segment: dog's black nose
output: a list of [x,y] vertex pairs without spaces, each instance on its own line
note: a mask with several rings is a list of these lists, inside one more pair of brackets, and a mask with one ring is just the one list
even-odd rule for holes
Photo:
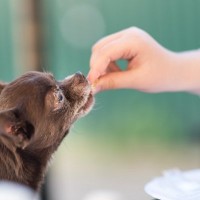
[[79,75],[83,76],[82,72],[79,71],[74,74]]
[[81,79],[85,79],[85,76],[82,74],[83,73],[79,71],[75,73],[75,76],[81,78]]
[[81,82],[85,82],[86,81],[86,77],[82,74],[83,73],[79,71],[75,73],[75,78]]

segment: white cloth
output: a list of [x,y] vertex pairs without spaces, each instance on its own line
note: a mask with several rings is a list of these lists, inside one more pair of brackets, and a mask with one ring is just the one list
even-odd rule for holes
[[34,191],[27,187],[23,185],[17,184],[19,183],[14,183],[6,181],[0,181],[0,200],[39,200],[39,196]]
[[157,199],[164,200],[200,200],[200,169],[198,169],[187,171],[181,171],[177,169],[166,171],[165,171],[161,177],[158,177],[154,179],[150,182],[146,184],[145,188],[144,188],[146,193],[153,197]]

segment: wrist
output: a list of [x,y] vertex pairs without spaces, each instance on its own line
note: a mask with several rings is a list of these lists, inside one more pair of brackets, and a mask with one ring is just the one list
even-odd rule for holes
[[200,50],[195,50],[193,51],[188,51],[179,53],[173,52],[169,52],[169,62],[168,66],[169,74],[169,79],[167,91],[185,91],[195,93],[200,93]]

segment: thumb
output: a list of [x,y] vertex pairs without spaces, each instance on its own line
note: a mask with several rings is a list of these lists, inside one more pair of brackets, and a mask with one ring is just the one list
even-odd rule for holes
[[87,76],[88,81],[92,84],[94,84],[98,78],[99,78],[100,74],[99,72],[93,69],[90,69],[90,70]]
[[130,71],[117,71],[119,72],[115,72],[109,73],[99,77],[99,78],[95,83],[93,87],[94,88],[93,91],[95,94],[102,91],[106,90],[119,89],[126,88],[130,88],[131,86]]

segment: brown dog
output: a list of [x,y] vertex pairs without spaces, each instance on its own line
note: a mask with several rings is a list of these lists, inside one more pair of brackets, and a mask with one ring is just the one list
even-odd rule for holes
[[46,170],[48,162],[52,155],[68,132],[72,123],[89,112],[93,104],[93,97],[90,86],[86,78],[81,73],[77,73],[60,82],[56,81],[52,75],[48,73],[34,72],[29,72],[9,84],[0,83],[0,179],[4,180],[8,180],[21,183],[27,185],[35,190],[39,189],[43,180]]

